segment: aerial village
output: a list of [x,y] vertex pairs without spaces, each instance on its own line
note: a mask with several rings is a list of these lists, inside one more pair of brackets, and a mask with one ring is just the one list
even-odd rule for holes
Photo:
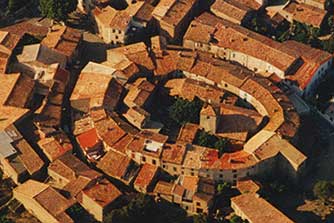
[[[313,134],[308,135],[304,117],[314,111],[330,126],[334,125],[334,104],[320,112],[309,105],[317,97],[317,90],[321,82],[333,74],[333,54],[293,40],[279,41],[251,30],[245,25],[256,15],[266,16],[268,23],[276,27],[281,24],[296,21],[319,29],[328,17],[324,0],[302,0],[290,1],[275,7],[268,7],[267,0],[217,0],[213,2],[198,0],[164,0],[126,1],[126,7],[117,10],[106,0],[78,0],[77,10],[89,18],[92,30],[88,35],[101,40],[88,47],[87,32],[45,18],[22,21],[0,28],[0,166],[3,178],[11,181],[11,197],[1,207],[13,212],[23,209],[39,221],[32,222],[54,223],[89,222],[74,219],[69,210],[79,206],[96,222],[107,222],[108,214],[127,205],[138,194],[149,196],[157,203],[168,203],[181,209],[189,216],[206,216],[219,222],[232,222],[230,218],[239,218],[238,222],[261,223],[281,223],[300,222],[281,210],[260,193],[262,189],[261,179],[282,178],[294,185],[300,184],[313,168],[315,152]],[[187,103],[199,104],[184,114],[181,106],[174,110],[174,120],[169,117],[174,103]],[[95,54],[98,46],[103,58]],[[224,192],[227,186],[233,193]]]

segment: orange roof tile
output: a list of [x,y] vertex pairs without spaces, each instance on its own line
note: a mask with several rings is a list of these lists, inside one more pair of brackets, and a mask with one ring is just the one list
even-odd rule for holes
[[147,189],[147,188],[152,182],[157,173],[158,169],[158,167],[150,164],[144,164],[140,170],[134,182],[134,186],[138,187],[139,188],[143,188]]

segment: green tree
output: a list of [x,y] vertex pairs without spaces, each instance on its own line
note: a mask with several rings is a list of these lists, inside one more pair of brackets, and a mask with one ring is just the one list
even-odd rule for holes
[[316,197],[323,200],[327,200],[333,197],[334,195],[334,182],[326,181],[320,181],[316,183],[313,188],[313,192]]
[[181,98],[177,98],[175,102],[169,109],[169,117],[177,123],[177,124],[182,125],[189,122],[198,123],[200,111],[203,105],[203,102],[197,98],[196,97],[193,101],[189,101]]
[[217,192],[220,194],[227,190],[231,188],[231,185],[229,183],[225,182],[223,183],[221,183],[217,185]]
[[228,147],[230,144],[229,140],[225,138],[221,138],[214,135],[209,134],[209,133],[202,130],[203,131],[199,131],[197,135],[195,140],[195,144],[206,147],[214,148],[218,150],[219,154],[219,157],[225,152],[227,151]]
[[249,221],[245,220],[242,220],[239,216],[235,215],[233,215],[230,220],[230,223],[246,223]]
[[10,13],[11,11],[11,13],[16,11],[23,7],[24,6],[30,1],[28,0],[9,0],[8,3],[8,9]]
[[208,221],[207,216],[202,214],[198,215],[193,216],[193,223],[207,223]]
[[225,153],[226,151],[227,150],[229,145],[230,145],[229,140],[225,138],[219,138],[218,141],[215,142],[214,147],[215,148],[219,151],[219,157],[223,155],[224,151]]
[[67,19],[69,13],[72,12],[76,9],[77,5],[77,0],[40,0],[40,7],[42,15],[47,17],[50,18],[58,20],[66,20],[66,17]]

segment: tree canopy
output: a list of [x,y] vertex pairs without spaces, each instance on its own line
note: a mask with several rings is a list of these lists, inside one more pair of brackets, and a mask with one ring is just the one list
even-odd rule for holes
[[316,197],[323,200],[329,200],[329,199],[334,197],[334,182],[328,181],[320,181],[316,183],[313,188],[313,192]]
[[30,1],[28,0],[9,0],[8,3],[8,8],[9,12],[14,12],[18,10],[24,6]]
[[171,119],[180,125],[190,122],[194,123],[198,123],[199,119],[199,116],[203,103],[200,99],[196,98],[192,101],[189,101],[181,98],[177,98],[175,102],[169,109],[169,115]]
[[197,135],[195,140],[195,144],[206,147],[214,148],[218,150],[219,152],[219,157],[225,152],[227,151],[228,147],[230,144],[229,140],[225,138],[218,137],[214,135],[209,134],[209,133],[202,130],[203,131],[199,131]]
[[65,20],[68,16],[68,14],[76,9],[78,1],[76,0],[40,0],[40,8],[42,15],[47,17],[50,18],[58,20]]

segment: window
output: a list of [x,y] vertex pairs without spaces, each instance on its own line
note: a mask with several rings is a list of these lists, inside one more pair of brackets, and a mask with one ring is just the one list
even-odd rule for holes
[[232,173],[236,173],[237,171],[236,170],[232,170]]
[[115,29],[112,29],[112,32],[115,33]]
[[227,89],[228,86],[229,85],[225,83],[224,85]]
[[200,202],[196,202],[197,207],[198,206],[201,206],[201,203]]
[[177,168],[175,167],[172,168],[174,169],[172,170],[177,171]]
[[198,213],[202,213],[203,211],[203,209],[199,208],[197,208],[196,211]]
[[156,160],[152,160],[152,164],[155,165],[156,165]]
[[233,178],[237,178],[237,174],[235,174],[234,173]]
[[121,34],[121,30],[119,30],[118,33]]
[[163,168],[166,168],[166,165],[163,165]]
[[120,38],[116,35],[115,38],[116,39]]
[[210,176],[210,174],[207,174],[208,179]]
[[220,174],[219,177],[222,178],[223,178],[223,174]]
[[194,176],[194,172],[191,172],[191,176]]
[[184,175],[184,171],[181,171],[181,174]]
[[146,162],[146,157],[142,157],[142,161],[145,162]]

